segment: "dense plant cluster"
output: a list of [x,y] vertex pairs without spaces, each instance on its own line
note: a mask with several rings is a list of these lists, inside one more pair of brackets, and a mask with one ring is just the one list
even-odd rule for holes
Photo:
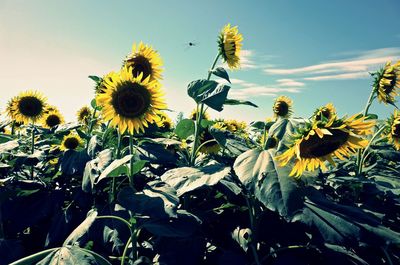
[[28,91],[12,98],[6,106],[7,117],[1,122],[0,147],[0,264],[101,264],[222,264],[400,264],[400,151],[400,114],[397,110],[385,121],[368,111],[374,99],[394,107],[400,82],[400,62],[386,65],[375,73],[370,97],[363,112],[340,118],[331,103],[316,108],[310,118],[295,118],[293,109],[294,101],[285,96],[278,97],[272,105],[273,117],[248,124],[234,120],[212,119],[206,109],[221,111],[225,105],[246,105],[250,108],[257,106],[251,102],[228,98],[230,83],[228,72],[222,67],[217,67],[219,60],[232,69],[238,69],[243,38],[236,27],[227,24],[218,36],[217,56],[205,78],[188,83],[187,93],[196,103],[196,108],[188,118],[180,114],[175,122],[169,118],[162,88],[162,60],[157,51],[145,44],[135,45],[119,71],[109,73],[102,77],[89,76],[95,83],[94,99],[77,112],[77,122],[67,123],[57,107],[50,105],[40,92]]

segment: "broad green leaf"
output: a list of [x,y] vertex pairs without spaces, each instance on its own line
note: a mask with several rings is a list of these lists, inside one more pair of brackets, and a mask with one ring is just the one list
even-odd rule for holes
[[188,88],[188,95],[194,99],[198,103],[203,103],[215,110],[220,111],[223,109],[223,105],[227,96],[230,86],[224,85],[212,80],[200,79],[202,80],[196,80],[189,83]]
[[183,167],[172,169],[166,172],[161,176],[161,180],[165,182],[176,189],[178,196],[180,196],[188,192],[201,188],[205,186],[212,186],[216,184],[225,177],[229,176],[231,171],[230,167],[217,163],[211,163],[203,167],[193,168],[195,167]]
[[127,187],[122,189],[118,195],[118,200],[121,205],[127,209],[131,211],[137,216],[147,216],[156,219],[161,219],[173,217],[176,217],[177,215],[176,211],[179,203],[179,199],[176,195],[176,191],[165,183],[157,181],[153,181],[148,183],[145,187],[142,192],[134,192],[131,188]]
[[174,154],[167,150],[165,148],[162,144],[152,143],[148,142],[144,142],[137,146],[136,147],[136,151],[138,158],[142,160],[146,160],[152,163],[159,164],[167,165],[168,164],[175,164],[177,159],[178,158],[174,156]]
[[[78,264],[83,265],[112,265],[107,260],[100,255],[92,251],[74,246],[64,246],[52,251],[49,255],[37,263],[35,264],[38,265],[74,265]],[[17,263],[16,265],[21,265],[26,263]]]
[[91,158],[94,158],[97,153],[102,150],[102,144],[103,146],[102,140],[99,136],[95,135],[90,138],[87,150],[88,154]]
[[249,191],[255,195],[257,199],[261,202],[268,208],[273,211],[277,211],[284,217],[290,220],[292,218],[302,209],[303,203],[302,192],[298,185],[289,175],[290,169],[287,167],[283,168],[278,166],[277,162],[274,160],[275,152],[272,150],[264,150],[252,149],[242,154],[236,159],[233,167],[236,174],[241,182]]
[[112,245],[112,250],[113,252],[117,250],[117,251],[122,252],[118,250],[124,249],[123,248],[125,244],[122,242],[119,236],[119,232],[118,229],[114,228],[110,228],[109,226],[105,225],[103,231],[103,241],[107,243],[111,243]]
[[249,139],[246,139],[228,131],[223,131],[212,127],[208,130],[218,143],[220,145],[228,150],[233,156],[237,156],[248,150],[249,150],[248,143]]
[[237,242],[244,251],[247,252],[251,238],[252,232],[249,228],[243,228],[237,227],[231,234],[233,240]]
[[195,124],[193,120],[189,119],[182,119],[177,125],[175,129],[175,132],[177,136],[181,139],[185,139],[191,135],[193,135],[195,130]]
[[96,82],[97,83],[101,81],[102,79],[103,78],[93,75],[89,75],[88,78]]
[[86,163],[85,169],[83,173],[82,185],[82,189],[87,192],[91,192],[94,188],[95,183],[97,183],[98,179],[104,172],[107,166],[111,163],[112,159],[112,150],[110,149],[105,149],[98,154],[96,158]]
[[6,153],[12,150],[13,150],[19,146],[18,140],[13,140],[11,141],[10,141],[0,144],[0,153]]
[[192,97],[198,104],[201,100],[200,94],[201,95],[208,91],[212,91],[218,86],[218,82],[212,80],[200,79],[201,80],[196,80],[189,83],[188,86],[187,91],[189,96]]
[[91,102],[91,106],[94,110],[95,109],[98,107],[96,101],[96,99],[92,99]]
[[198,230],[201,223],[200,219],[194,215],[183,210],[177,210],[177,216],[173,218],[157,219],[150,220],[144,223],[143,226],[144,227],[153,234],[156,235],[166,237],[188,237],[195,233]]
[[255,104],[249,101],[234,99],[226,99],[224,103],[224,105],[246,105],[258,108],[259,107]]
[[[144,160],[140,160],[133,162],[132,166],[132,170],[129,171],[130,174],[134,175],[138,173],[143,169],[145,165],[148,161]],[[129,169],[131,165],[129,163],[128,167]]]
[[126,155],[126,156],[120,159],[115,160],[105,168],[103,172],[101,173],[96,182],[96,184],[100,182],[102,180],[108,177],[117,177],[122,174],[128,174],[126,164],[131,160],[132,156],[133,155]]
[[230,78],[229,80],[229,76],[226,70],[222,67],[218,67],[214,69],[210,72],[216,76],[220,77],[224,79],[230,83],[231,83]]
[[89,228],[91,227],[97,216],[97,211],[92,209],[88,213],[86,218],[67,238],[64,242],[63,244],[64,248],[66,246],[77,245],[78,242],[81,237],[88,232]]
[[66,150],[60,160],[61,170],[64,174],[71,175],[77,174],[78,175],[83,174],[83,172],[85,168],[87,162],[91,160],[86,151],[86,150],[77,151],[73,150]]

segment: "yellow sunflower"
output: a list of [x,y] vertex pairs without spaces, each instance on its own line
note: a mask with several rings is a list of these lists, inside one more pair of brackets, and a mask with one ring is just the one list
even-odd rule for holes
[[157,126],[162,129],[165,130],[171,130],[169,129],[173,128],[173,123],[169,116],[164,112],[163,112],[158,116],[160,116],[160,120],[157,122]]
[[93,113],[90,107],[86,106],[83,106],[82,108],[78,110],[77,114],[77,118],[78,122],[82,124],[87,125],[89,124],[90,120],[92,117],[92,113]]
[[[333,158],[336,157],[341,160],[354,154],[356,150],[367,146],[368,141],[363,139],[359,136],[370,132],[375,123],[369,121],[365,122],[363,118],[348,120],[338,119],[325,122],[314,121],[312,124],[309,124],[294,137],[293,142],[290,148],[276,158],[280,163],[281,166],[286,166],[294,157],[295,161],[290,176],[300,177],[304,171],[312,171],[320,168],[323,170],[327,170],[325,163],[327,161],[332,164],[335,165]],[[353,129],[352,125],[356,125]]]
[[71,132],[68,135],[64,136],[59,148],[60,148],[61,151],[70,150],[75,150],[79,148],[84,146],[84,142],[81,137],[78,134]]
[[[189,116],[189,119],[196,121],[197,117],[197,112],[196,108],[194,109],[193,109]],[[203,120],[209,120],[211,119],[209,114],[207,113],[209,112],[204,111],[202,117]]]
[[230,69],[236,69],[240,67],[240,53],[242,45],[243,37],[239,32],[237,26],[233,27],[228,23],[222,30],[219,36],[218,41],[219,53],[227,64]]
[[136,132],[144,132],[144,128],[151,124],[160,120],[159,115],[166,106],[163,97],[164,94],[160,87],[160,83],[156,80],[150,80],[150,77],[144,78],[141,73],[136,77],[131,76],[132,68],[124,66],[118,76],[110,82],[105,83],[106,87],[105,93],[97,95],[97,100],[102,106],[103,119],[106,121],[111,121],[110,125],[118,128],[122,135],[127,129],[130,134]]
[[16,118],[16,108],[14,106],[18,100],[18,97],[16,96],[12,98],[8,101],[8,102],[6,106],[6,113],[8,117],[12,120],[15,120]]
[[324,106],[319,108],[314,112],[313,119],[316,121],[329,121],[336,118],[337,115],[336,110],[333,104],[331,103],[329,103]]
[[394,147],[396,150],[400,151],[400,112],[396,110],[395,111],[393,115],[392,113],[392,115],[388,122],[388,129],[386,133],[389,143],[391,143]]
[[63,115],[58,111],[57,110],[53,110],[44,114],[44,115],[42,118],[41,123],[44,128],[49,128],[49,129],[61,124],[65,123]]
[[104,75],[100,82],[97,83],[95,88],[95,92],[96,94],[100,94],[105,93],[106,88],[105,83],[112,83],[113,79],[118,74],[113,71],[109,73],[105,75]]
[[161,68],[163,64],[161,58],[158,53],[158,52],[154,50],[151,46],[143,44],[141,41],[139,45],[133,44],[132,52],[125,60],[124,64],[133,76],[135,78],[142,74],[143,79],[144,79],[150,76],[150,80],[158,80],[162,79],[161,72],[162,74],[162,68]]
[[11,131],[9,129],[8,130],[6,126],[4,126],[0,128],[0,133],[3,134],[7,134],[7,135],[11,134]]
[[199,152],[209,154],[214,154],[218,153],[220,149],[220,145],[218,143],[207,129],[200,134],[200,146]]
[[16,122],[27,124],[31,122],[35,122],[41,119],[47,106],[45,97],[41,93],[37,91],[27,91],[19,94],[12,104],[11,109],[12,109],[11,113],[13,113]]
[[277,117],[288,118],[292,113],[292,107],[293,101],[289,98],[285,96],[279,96],[275,101],[273,106],[273,110],[275,117]]
[[395,101],[395,97],[399,95],[397,90],[399,89],[400,85],[400,60],[395,64],[391,66],[391,62],[388,62],[383,69],[378,73],[377,86],[377,93],[378,101],[387,104],[393,104]]

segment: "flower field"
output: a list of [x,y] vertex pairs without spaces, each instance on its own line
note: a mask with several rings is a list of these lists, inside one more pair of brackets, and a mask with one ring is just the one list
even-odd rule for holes
[[[307,117],[299,118],[293,110],[295,99],[283,95],[276,98],[271,108],[275,116],[248,123],[231,119],[213,119],[207,110],[223,111],[225,105],[244,105],[250,109],[257,107],[254,103],[229,97],[231,78],[240,67],[243,36],[237,27],[229,24],[222,28],[217,38],[216,56],[204,78],[189,82],[186,92],[197,106],[186,118],[182,113],[174,120],[170,118],[171,111],[164,98],[162,55],[150,45],[141,42],[133,45],[132,52],[124,58],[122,67],[103,76],[88,76],[93,82],[93,98],[90,105],[76,111],[76,121],[67,122],[57,106],[52,105],[40,91],[28,90],[10,99],[2,109],[0,131],[0,265],[57,264],[136,264],[178,265],[183,264],[229,265],[294,264],[334,264],[353,265],[400,264],[400,113],[396,105],[400,83],[400,62],[389,62],[371,74],[371,91],[365,106],[360,106],[360,112],[339,117],[334,104],[326,102]],[[394,110],[390,117],[377,117],[370,106],[376,101]]]

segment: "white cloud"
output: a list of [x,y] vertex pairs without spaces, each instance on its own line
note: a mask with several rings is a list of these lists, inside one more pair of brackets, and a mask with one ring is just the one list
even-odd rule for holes
[[305,86],[305,84],[301,82],[291,79],[278,79],[277,82],[279,86],[284,87],[301,87]]
[[250,50],[241,50],[240,53],[240,61],[241,69],[255,69],[259,67],[255,62],[253,59],[254,55],[254,51]]
[[355,57],[322,63],[303,67],[293,68],[267,68],[263,71],[268,74],[283,75],[298,75],[302,76],[307,75],[317,75],[331,73],[331,76],[327,75],[305,77],[304,80],[320,80],[343,79],[347,79],[364,78],[368,77],[367,71],[373,71],[383,65],[388,61],[395,61],[400,59],[400,48],[396,47],[391,48],[385,48],[352,53],[358,55]]

